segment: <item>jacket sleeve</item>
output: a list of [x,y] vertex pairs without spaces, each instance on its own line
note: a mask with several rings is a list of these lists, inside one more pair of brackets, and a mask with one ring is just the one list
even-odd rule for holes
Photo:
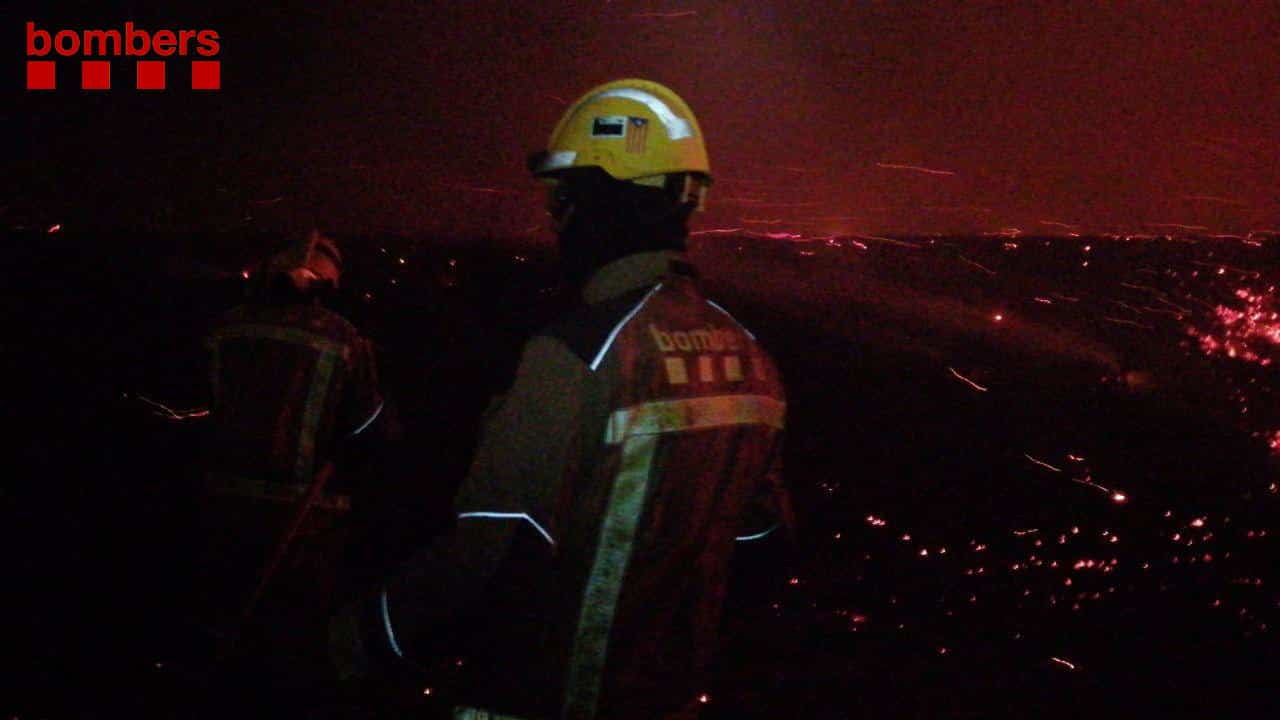
[[578,358],[559,341],[537,336],[526,345],[509,394],[494,403],[486,414],[476,455],[455,499],[456,529],[415,555],[398,576],[388,583],[377,604],[380,641],[402,659],[416,638],[425,638],[478,597],[503,561],[518,534],[524,533],[549,555],[555,552],[556,530],[552,509],[575,446],[578,417],[587,371]]
[[384,406],[384,401],[380,392],[376,356],[372,343],[364,337],[358,337],[351,343],[346,382],[339,410],[338,429],[342,437],[353,437],[363,434],[380,419]]

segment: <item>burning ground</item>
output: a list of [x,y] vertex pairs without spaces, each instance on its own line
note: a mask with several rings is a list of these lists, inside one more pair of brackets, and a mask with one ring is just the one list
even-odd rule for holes
[[[706,694],[713,715],[972,717],[1202,710],[1219,717],[1256,715],[1267,703],[1279,596],[1274,565],[1280,478],[1276,471],[1277,248],[1274,238],[766,237],[711,232],[694,238],[694,254],[710,291],[762,339],[779,361],[789,392],[787,471],[802,513],[798,553],[744,553],[737,569],[719,683]],[[44,301],[30,306],[13,347],[43,348],[16,397],[30,434],[20,446],[11,547],[30,547],[17,564],[32,603],[15,647],[30,647],[13,710],[56,717],[112,708],[146,716],[179,714],[198,686],[198,652],[183,629],[187,496],[183,483],[201,416],[198,336],[206,323],[237,297],[243,265],[232,238],[221,256],[199,242],[160,263],[110,237],[13,237],[15,289]],[[422,443],[402,469],[444,486],[461,478],[477,418],[525,336],[563,305],[544,246],[351,237],[352,279],[345,310],[380,343],[386,382]],[[450,671],[441,669],[403,702],[426,711],[447,702]],[[121,273],[97,272],[109,260]]]

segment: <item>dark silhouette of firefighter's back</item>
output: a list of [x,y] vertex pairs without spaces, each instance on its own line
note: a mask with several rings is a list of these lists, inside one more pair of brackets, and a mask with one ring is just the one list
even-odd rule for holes
[[213,406],[203,461],[202,556],[197,604],[202,607],[202,619],[228,654],[264,668],[264,674],[294,679],[319,677],[325,671],[325,622],[334,601],[349,531],[348,522],[362,444],[383,442],[394,430],[379,389],[373,346],[345,319],[324,304],[341,279],[342,259],[336,243],[314,231],[262,264],[256,291],[248,302],[229,311],[212,329],[207,338]]

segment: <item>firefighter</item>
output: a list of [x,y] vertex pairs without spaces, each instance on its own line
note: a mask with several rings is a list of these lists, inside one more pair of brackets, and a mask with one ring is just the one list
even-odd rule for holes
[[459,649],[465,671],[454,717],[567,718],[680,718],[696,716],[707,681],[734,543],[759,541],[790,522],[790,504],[779,473],[785,401],[776,367],[749,331],[698,291],[696,273],[684,254],[689,216],[703,204],[710,177],[703,136],[691,110],[674,92],[655,82],[627,78],[591,89],[568,110],[552,133],[548,148],[529,161],[533,175],[546,183],[564,274],[580,291],[582,305],[526,343],[512,387],[487,413],[473,464],[455,499],[456,528],[423,551],[363,605],[336,618],[332,626],[336,659],[351,674],[396,657],[420,661],[434,648]]
[[251,300],[226,314],[207,336],[213,404],[203,463],[205,478],[201,507],[203,560],[198,571],[197,600],[204,624],[218,637],[223,661],[234,653],[236,668],[249,663],[263,670],[264,684],[307,684],[329,671],[325,650],[326,626],[347,540],[347,521],[359,458],[378,452],[397,430],[379,388],[373,347],[346,319],[324,305],[341,282],[342,256],[333,240],[313,230],[262,264]]

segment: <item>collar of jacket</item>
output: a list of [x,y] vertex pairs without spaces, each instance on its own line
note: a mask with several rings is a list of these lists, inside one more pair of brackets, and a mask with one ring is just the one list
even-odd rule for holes
[[582,293],[583,299],[589,304],[596,304],[644,286],[653,285],[665,276],[673,274],[696,277],[696,272],[683,252],[666,250],[631,254],[611,262],[595,272],[585,286]]

